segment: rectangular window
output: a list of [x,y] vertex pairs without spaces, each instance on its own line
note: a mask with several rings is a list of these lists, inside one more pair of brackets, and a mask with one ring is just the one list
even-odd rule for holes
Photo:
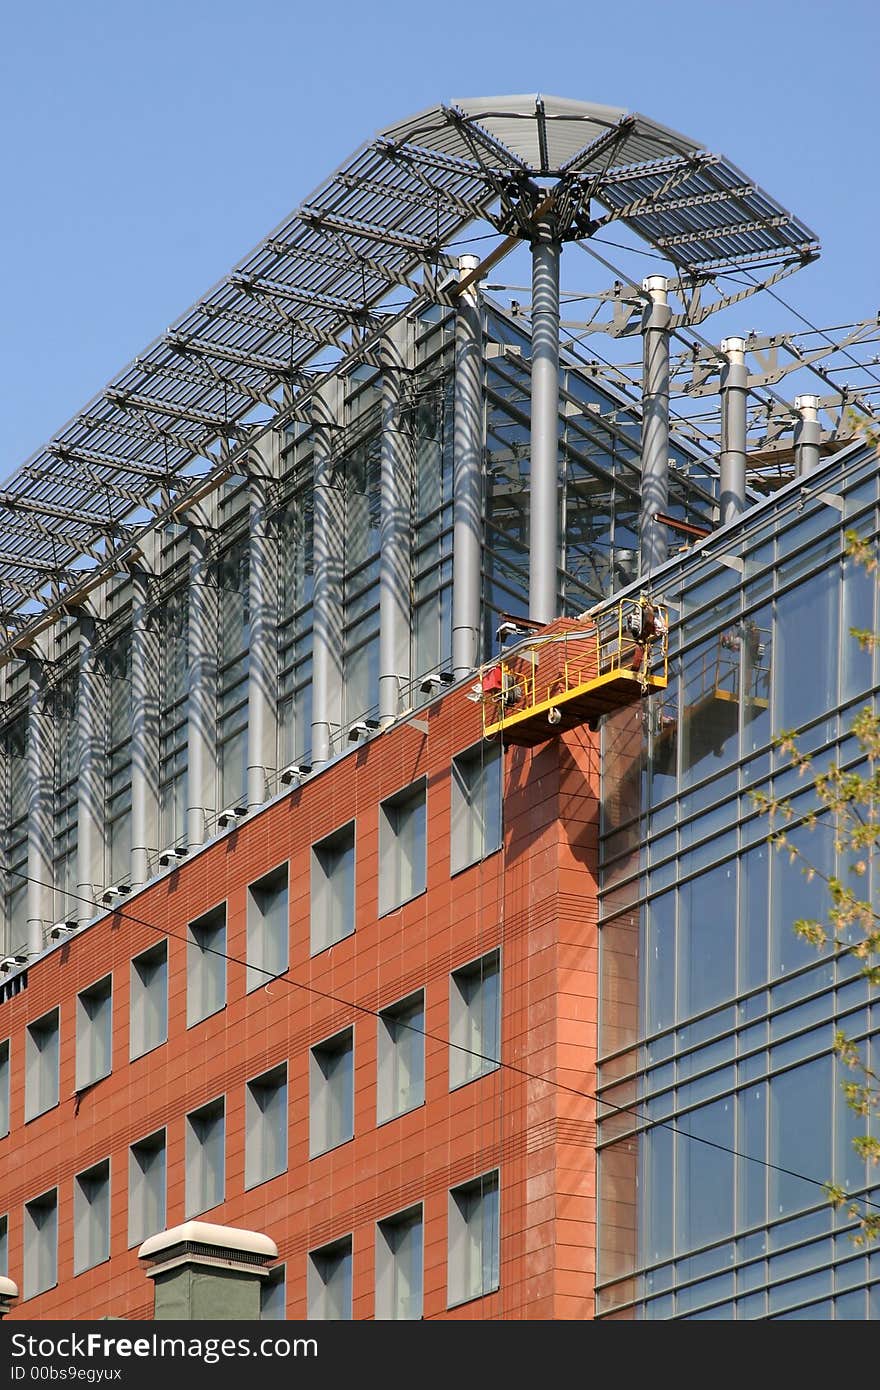
[[426,885],[426,783],[424,780],[388,799],[380,805],[379,874],[379,913],[383,915],[424,892]]
[[261,1280],[260,1293],[260,1320],[286,1320],[286,1268],[283,1264],[273,1268],[265,1279]]
[[449,1065],[450,1089],[455,1088],[473,1080],[496,1068],[500,1058],[500,1033],[499,954],[497,950],[452,972],[450,976],[450,1042]]
[[8,1277],[8,1219],[5,1215],[0,1217],[0,1277]]
[[188,1219],[211,1209],[223,1200],[225,1187],[225,1103],[222,1097],[190,1113],[186,1118],[186,1155],[185,1208]]
[[31,1298],[53,1287],[57,1282],[57,1188],[25,1204],[23,1238],[24,1262],[23,1299]]
[[130,1056],[132,1060],[150,1051],[167,1040],[167,943],[163,942],[134,958],[131,963],[130,1041]]
[[109,975],[77,995],[76,1021],[76,1089],[80,1090],[109,1074],[111,1070],[112,1028],[112,977]]
[[166,1224],[166,1146],[165,1131],[161,1130],[131,1145],[129,1151],[128,1246],[140,1244],[150,1236],[162,1231]]
[[375,1315],[376,1319],[416,1320],[421,1318],[423,1305],[423,1219],[421,1205],[377,1222],[375,1293]]
[[288,866],[284,865],[249,888],[247,906],[247,992],[252,991],[287,970],[289,959],[288,885]]
[[187,967],[187,1027],[191,1027],[222,1009],[226,1002],[226,905],[222,904],[190,924],[188,928]]
[[0,1138],[9,1133],[10,1123],[10,1050],[9,1040],[0,1043]]
[[311,954],[317,954],[352,934],[355,928],[355,822],[353,821],[311,847]]
[[377,1121],[381,1124],[424,1103],[425,1040],[424,1035],[424,991],[419,992],[383,1010],[378,1016],[377,1062]]
[[285,1063],[246,1084],[245,1187],[250,1188],[277,1176],[287,1169],[287,1068]]
[[350,1320],[352,1316],[352,1240],[349,1236],[310,1253],[308,1265],[308,1317],[312,1320]]
[[59,1097],[59,1010],[55,1009],[30,1025],[26,1031],[25,1119],[30,1120],[57,1105]]
[[74,1275],[78,1274],[109,1259],[110,1247],[110,1169],[109,1160],[105,1160],[76,1176],[74,1183]]
[[502,776],[503,766],[500,746],[482,742],[452,759],[451,821],[451,871],[453,875],[499,849],[502,843]]
[[314,1157],[345,1142],[353,1137],[353,1030],[349,1028],[311,1049],[310,1066],[310,1157]]
[[449,1307],[489,1293],[499,1287],[499,1176],[497,1170],[450,1190],[448,1216],[448,1264],[447,1297]]

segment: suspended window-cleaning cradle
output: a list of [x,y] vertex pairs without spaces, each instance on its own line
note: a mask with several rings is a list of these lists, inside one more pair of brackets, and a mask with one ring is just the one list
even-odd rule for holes
[[512,648],[508,654],[480,667],[480,677],[470,696],[482,703],[484,737],[503,735],[505,743],[531,747],[585,723],[595,730],[602,715],[633,703],[668,684],[668,613],[644,594],[638,599],[626,599],[598,619],[560,620]]

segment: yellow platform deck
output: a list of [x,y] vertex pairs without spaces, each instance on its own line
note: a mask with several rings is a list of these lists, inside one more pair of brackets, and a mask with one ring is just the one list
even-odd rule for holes
[[507,654],[481,669],[481,680],[484,734],[488,739],[502,734],[506,743],[531,747],[583,724],[595,730],[602,715],[633,703],[655,691],[664,690],[668,685],[667,622],[666,610],[656,609],[661,621],[661,633],[647,642],[637,644],[627,629],[627,617],[640,606],[626,599],[612,613],[604,615],[600,625],[588,620],[558,620],[535,637],[519,644]]

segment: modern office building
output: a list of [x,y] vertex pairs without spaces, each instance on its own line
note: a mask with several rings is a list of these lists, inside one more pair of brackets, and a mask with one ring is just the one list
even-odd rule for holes
[[[280,1251],[262,1290],[266,1318],[870,1317],[880,1257],[857,1250],[816,1184],[834,1175],[866,1194],[830,1050],[835,1025],[868,1040],[872,1005],[850,959],[818,960],[790,930],[816,888],[770,851],[750,791],[797,792],[796,817],[809,814],[809,794],[772,743],[778,730],[803,726],[810,751],[859,763],[848,727],[878,687],[875,659],[848,641],[847,627],[875,625],[875,582],[844,556],[844,530],[877,535],[877,462],[845,408],[872,413],[876,322],[831,334],[705,338],[711,314],[736,327],[740,304],[817,256],[816,236],[724,158],[642,116],[554,97],[477,98],[430,109],[378,135],[5,483],[0,548],[3,858],[0,988],[0,1271],[20,1288],[11,1318],[152,1317],[152,1292],[137,1253],[145,1239],[194,1217],[267,1234]],[[647,279],[609,270],[601,233],[608,228],[651,257]],[[528,303],[490,280],[506,256],[530,260]],[[626,626],[648,594],[662,623],[644,651]],[[560,267],[602,266],[600,287],[561,289]],[[778,384],[809,386],[789,404]]]

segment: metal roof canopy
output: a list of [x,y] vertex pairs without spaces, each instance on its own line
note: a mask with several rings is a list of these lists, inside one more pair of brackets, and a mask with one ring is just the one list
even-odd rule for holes
[[[773,267],[807,262],[819,253],[815,235],[720,156],[636,113],[558,98],[531,95],[460,100],[430,108],[381,132],[343,164],[313,195],[9,478],[0,492],[0,655],[20,646],[81,589],[132,556],[137,537],[177,508],[212,473],[245,455],[259,434],[290,419],[315,385],[318,354],[330,348],[336,358],[326,371],[364,354],[392,319],[419,303],[450,302],[449,274],[458,262],[446,249],[473,222],[487,222],[502,235],[530,238],[534,209],[551,194],[563,236],[581,240],[612,221],[624,221],[686,275],[706,277],[724,266]],[[406,308],[384,305],[392,294],[404,296]]]

